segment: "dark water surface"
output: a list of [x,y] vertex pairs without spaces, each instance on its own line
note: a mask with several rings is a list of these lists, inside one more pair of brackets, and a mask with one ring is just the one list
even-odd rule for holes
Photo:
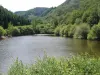
[[70,57],[70,55],[74,55],[78,53],[82,53],[87,52],[91,54],[96,53],[99,57],[100,55],[100,41],[91,41],[78,39],[74,39],[59,37],[48,36],[40,35],[35,35],[33,36],[28,36],[14,37],[3,40],[0,41],[0,71],[3,72],[7,72],[7,70],[10,65],[13,61],[13,60],[17,58],[17,57],[25,63],[29,64],[35,61],[37,57],[41,57],[42,58],[44,54],[45,51],[48,54],[46,55],[58,57],[63,56]]

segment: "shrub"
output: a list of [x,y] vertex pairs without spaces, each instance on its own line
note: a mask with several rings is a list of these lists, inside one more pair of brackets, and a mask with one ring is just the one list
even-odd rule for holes
[[90,55],[84,54],[86,55],[80,55],[73,57],[69,59],[64,58],[58,59],[57,59],[53,57],[49,57],[45,56],[44,58],[40,60],[40,59],[37,60],[35,64],[29,65],[27,66],[22,63],[22,62],[17,59],[14,63],[10,68],[8,72],[8,75],[100,75],[100,58],[95,58],[88,56]]
[[75,33],[76,29],[76,25],[71,25],[70,31],[69,31],[68,35],[69,37],[73,37]]
[[19,29],[16,27],[14,27],[12,31],[12,36],[19,36],[20,34],[20,29]]
[[28,71],[25,71],[26,69],[23,63],[21,62],[23,61],[19,61],[18,58],[17,58],[13,65],[11,67],[8,73],[8,75],[27,75],[26,72]]
[[30,26],[26,26],[24,31],[25,35],[33,35],[35,33],[32,27],[31,26],[29,27]]
[[52,25],[48,24],[40,24],[36,26],[36,33],[46,34],[50,34],[54,33],[54,27]]
[[63,26],[60,25],[56,27],[54,31],[54,33],[56,36],[60,36],[60,30]]
[[58,26],[55,30],[54,32],[56,34],[54,35],[61,36],[69,37],[70,35],[69,36],[70,29],[72,25],[61,25],[63,26]]
[[65,26],[63,26],[60,30],[59,34],[61,35],[59,36],[64,36],[64,34]]
[[18,26],[19,31],[20,29],[20,34],[23,35],[33,35],[35,32],[32,27],[33,26]]
[[2,36],[6,34],[6,32],[3,28],[3,27],[0,26],[0,36]]
[[88,35],[88,39],[94,40],[95,39],[100,39],[100,24],[96,25],[94,25],[90,31]]
[[25,30],[25,26],[18,26],[18,28],[20,31],[20,35],[24,35]]
[[66,25],[64,28],[64,36],[66,37],[70,36],[68,34],[70,30],[71,26],[72,25]]
[[85,39],[87,38],[87,34],[89,33],[90,29],[89,25],[87,24],[83,24],[79,26],[77,26],[74,36],[74,38],[78,38]]
[[62,25],[61,29],[60,27],[60,33],[59,31],[60,36],[65,36],[64,31],[66,27],[66,25]]
[[13,24],[9,23],[8,26],[7,30],[7,34],[8,36],[12,36]]

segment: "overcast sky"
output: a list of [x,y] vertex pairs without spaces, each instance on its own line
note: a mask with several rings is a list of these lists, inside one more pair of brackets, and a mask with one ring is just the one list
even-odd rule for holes
[[9,10],[14,11],[12,12],[19,11],[23,11],[31,9],[37,7],[54,7],[59,5],[65,1],[66,0],[0,0],[0,5],[1,5]]

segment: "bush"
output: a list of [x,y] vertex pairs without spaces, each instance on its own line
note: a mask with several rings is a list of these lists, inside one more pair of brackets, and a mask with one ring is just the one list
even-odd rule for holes
[[70,29],[71,25],[65,25],[60,28],[60,33],[59,31],[60,36],[63,36],[68,37],[68,33]]
[[60,25],[56,27],[54,31],[54,33],[56,36],[60,36],[60,29],[64,26]]
[[63,26],[60,30],[59,34],[61,35],[59,36],[64,36],[64,34],[65,26]]
[[64,28],[64,35],[65,37],[69,37],[68,33],[69,33],[71,26],[72,25],[66,25]]
[[31,27],[27,26],[26,26],[24,30],[24,34],[27,35],[33,35],[35,33],[32,27],[30,26]]
[[[75,26],[72,25],[62,25],[62,26],[58,26],[55,30],[54,32],[56,36],[57,35],[57,36],[65,36],[65,37],[68,37],[71,36],[72,32],[74,31],[74,28]],[[71,32],[71,30],[73,31]],[[73,26],[73,27],[72,26]],[[73,29],[73,30],[72,30]]]
[[35,34],[35,32],[32,27],[33,26],[18,26],[18,28],[20,31],[20,35],[31,35]]
[[2,36],[6,34],[6,32],[3,28],[3,27],[0,26],[0,36]]
[[79,26],[78,25],[75,32],[74,37],[75,38],[87,39],[87,36],[90,30],[90,28],[88,24],[83,24]]
[[96,25],[94,25],[90,31],[88,35],[88,39],[94,40],[95,39],[100,39],[100,24]]
[[24,35],[25,30],[25,26],[18,26],[18,28],[20,31],[20,35]]
[[64,58],[58,59],[57,59],[53,57],[49,57],[45,56],[42,60],[38,59],[35,64],[29,65],[28,66],[24,65],[21,61],[18,61],[18,58],[10,68],[8,72],[8,75],[100,75],[100,58],[93,58],[86,54],[84,55],[79,55],[75,57],[73,57],[69,59]]
[[13,28],[13,24],[9,23],[8,26],[7,30],[5,31],[7,31],[7,35],[10,36],[12,36],[12,31],[14,27]]
[[40,24],[36,26],[36,31],[37,33],[46,34],[50,34],[54,33],[54,27],[52,25],[48,24]]
[[19,36],[20,34],[20,29],[19,29],[16,27],[14,27],[12,31],[12,36]]
[[71,25],[70,32],[69,30],[68,36],[72,38],[74,36],[76,29],[76,25]]

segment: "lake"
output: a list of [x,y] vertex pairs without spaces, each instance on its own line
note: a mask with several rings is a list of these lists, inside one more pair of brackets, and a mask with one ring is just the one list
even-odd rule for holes
[[45,52],[46,52],[48,56],[52,56],[59,57],[63,56],[67,57],[71,57],[71,55],[75,55],[79,53],[83,53],[88,52],[90,54],[95,54],[99,56],[100,56],[100,41],[93,41],[77,39],[66,38],[62,37],[57,37],[46,35],[45,35],[39,34],[41,35],[28,36],[24,36],[8,38],[4,40],[1,40],[0,43],[0,71],[3,72],[7,72],[7,71],[9,67],[18,56],[19,60],[22,60],[25,64],[29,64],[34,63],[37,57],[41,58],[43,57]]

